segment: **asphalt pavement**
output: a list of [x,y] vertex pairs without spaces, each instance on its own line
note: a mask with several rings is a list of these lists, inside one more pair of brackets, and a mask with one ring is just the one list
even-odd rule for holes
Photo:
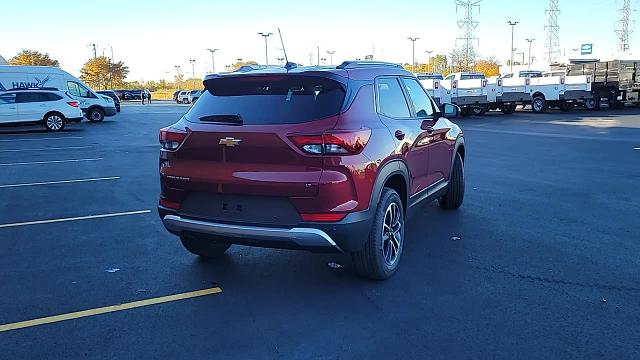
[[466,199],[458,211],[443,211],[434,204],[425,205],[409,222],[401,267],[394,278],[380,283],[356,277],[347,255],[320,255],[303,252],[234,246],[222,260],[203,261],[184,250],[177,239],[165,231],[155,210],[158,199],[158,130],[178,120],[190,107],[157,102],[150,105],[124,104],[121,113],[98,124],[83,122],[58,135],[27,128],[0,128],[0,350],[4,359],[130,359],[138,358],[293,359],[432,359],[485,358],[580,359],[591,358],[636,359],[640,357],[640,109],[536,113],[524,112],[508,115],[493,112],[485,116],[456,119],[466,133]]

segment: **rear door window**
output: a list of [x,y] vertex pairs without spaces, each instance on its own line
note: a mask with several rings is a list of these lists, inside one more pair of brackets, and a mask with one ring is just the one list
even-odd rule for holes
[[408,106],[403,92],[396,77],[390,77],[388,78],[380,78],[376,80],[376,88],[378,103],[378,109],[379,113],[392,118],[411,118],[411,113]]
[[344,86],[339,82],[325,77],[317,76],[289,75],[269,75],[267,76],[256,76],[221,78],[210,79],[205,81],[206,89],[185,117],[191,122],[200,122],[224,123],[239,125],[288,124],[302,123],[334,116],[339,114],[346,94]]
[[14,93],[7,93],[3,94],[0,94],[0,105],[3,104],[14,104],[16,101],[16,94]]
[[46,94],[38,92],[20,92],[22,93],[17,93],[16,98],[16,102],[19,103],[26,103],[41,102],[48,101]]

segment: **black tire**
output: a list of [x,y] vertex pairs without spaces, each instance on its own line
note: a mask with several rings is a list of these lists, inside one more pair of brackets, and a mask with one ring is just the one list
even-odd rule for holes
[[595,97],[590,99],[585,100],[584,105],[586,109],[591,111],[595,111],[600,109],[600,99]]
[[501,107],[501,112],[504,114],[508,114],[506,115],[513,114],[515,111],[517,106],[516,104],[512,104],[510,105],[505,105]]
[[531,105],[532,111],[535,113],[543,113],[547,111],[548,106],[547,102],[543,96],[537,96],[533,98]]
[[222,256],[231,245],[231,244],[210,239],[204,236],[201,236],[189,234],[182,234],[180,239],[184,247],[190,252],[204,258],[214,258]]
[[91,122],[101,122],[103,121],[105,116],[104,111],[98,108],[92,108],[94,109],[90,109],[87,113],[87,119]]
[[[352,253],[352,259],[356,272],[361,276],[376,280],[382,280],[387,279],[394,275],[400,263],[403,248],[405,229],[403,204],[397,192],[390,188],[383,188],[380,200],[377,207],[368,239],[361,251]],[[390,226],[385,226],[385,222],[390,223],[395,235],[384,238],[382,233]],[[396,209],[396,213],[399,227],[396,227],[391,209]],[[395,254],[395,257],[386,257],[390,254]]]
[[46,114],[43,120],[43,124],[47,131],[54,132],[58,132],[63,130],[65,126],[66,120],[64,116],[60,113],[55,112]]
[[448,209],[457,209],[462,205],[464,198],[465,191],[464,168],[463,160],[460,154],[456,153],[447,193],[447,194],[439,198],[438,201],[441,208]]
[[561,102],[558,107],[563,112],[569,112],[573,108],[573,104],[565,102]]
[[486,113],[487,109],[484,107],[480,106],[481,107],[473,107],[472,110],[474,116],[482,116]]

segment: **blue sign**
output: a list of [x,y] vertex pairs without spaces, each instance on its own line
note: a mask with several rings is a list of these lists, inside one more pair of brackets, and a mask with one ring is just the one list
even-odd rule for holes
[[593,48],[593,44],[582,44],[581,47],[581,55],[591,55],[592,53]]

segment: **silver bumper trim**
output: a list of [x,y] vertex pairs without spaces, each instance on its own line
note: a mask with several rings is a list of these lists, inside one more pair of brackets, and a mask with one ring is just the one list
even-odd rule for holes
[[227,224],[196,220],[190,219],[186,219],[176,215],[166,215],[163,219],[163,224],[168,230],[173,232],[190,231],[229,238],[248,239],[263,241],[267,244],[271,243],[275,245],[279,243],[294,243],[304,248],[313,248],[332,247],[341,252],[343,252],[341,248],[334,242],[328,234],[321,230],[312,228],[277,228],[250,226]]

